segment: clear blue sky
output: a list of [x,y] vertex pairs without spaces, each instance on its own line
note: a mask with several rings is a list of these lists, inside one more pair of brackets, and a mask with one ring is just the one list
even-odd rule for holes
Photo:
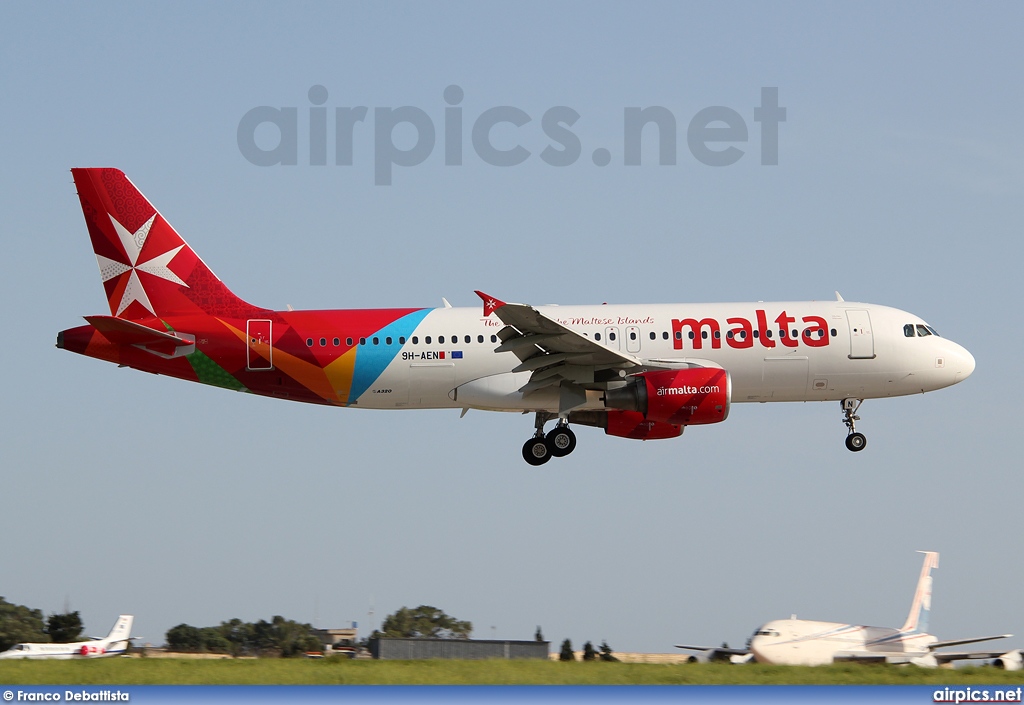
[[[923,549],[940,551],[931,627],[942,639],[1015,631],[1024,646],[1024,614],[1016,606],[1024,569],[1019,557],[1023,478],[1018,451],[1021,327],[1014,319],[1020,276],[1024,146],[1020,4],[758,3],[276,4],[0,4],[0,195],[6,260],[3,359],[0,596],[50,612],[78,609],[90,634],[103,634],[121,611],[136,614],[136,633],[157,644],[170,626],[283,616],[330,627],[357,620],[363,633],[400,606],[431,604],[474,624],[476,637],[531,638],[538,624],[552,642],[601,640],[622,651],[670,651],[677,641],[739,644],[766,620],[790,616],[899,626],[906,615]],[[828,299],[834,295],[911,310],[974,353],[978,369],[965,384],[925,396],[866,402],[861,415],[870,446],[860,455],[845,451],[839,404],[736,405],[726,424],[690,430],[679,440],[638,443],[583,429],[574,455],[536,470],[519,457],[533,419],[514,415],[434,411],[389,413],[289,405],[121,369],[54,349],[55,333],[107,308],[69,171],[74,166],[121,167],[237,294],[262,306],[306,308],[477,305],[474,288],[514,301],[571,303]],[[375,186],[374,108],[418,106],[436,126],[436,146],[422,164],[394,169],[392,186]],[[242,115],[261,105],[297,108],[298,165],[260,167],[245,160],[236,140]],[[749,129],[741,158],[732,166],[707,167],[686,146],[689,120],[709,106],[729,107]],[[657,146],[646,132],[642,166],[623,165],[623,109],[665,107],[678,123],[677,164],[659,167]],[[471,127],[486,110],[516,106],[532,121],[493,129],[494,146],[530,150],[518,167],[491,166],[472,148]],[[582,156],[565,168],[544,163],[542,115],[556,105],[574,109]],[[764,87],[775,87],[788,118],[779,127],[778,166],[760,164],[761,134],[753,116]],[[454,84],[463,90],[463,165],[445,167],[444,90]],[[330,135],[327,166],[309,165],[309,90],[324,86]],[[334,165],[334,107],[369,107],[354,133],[352,166]],[[417,135],[407,124],[393,133],[399,148],[411,148]],[[255,137],[267,149],[276,135],[265,125]],[[598,148],[608,149],[610,164],[594,165]]]

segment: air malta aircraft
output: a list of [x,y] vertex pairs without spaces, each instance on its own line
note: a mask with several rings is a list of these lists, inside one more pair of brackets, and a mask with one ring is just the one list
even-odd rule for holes
[[63,644],[45,643],[24,643],[16,644],[6,651],[0,653],[0,659],[62,659],[107,657],[124,654],[128,646],[133,619],[133,615],[120,615],[114,626],[106,637],[88,641]]
[[735,663],[745,662],[752,656],[759,663],[813,666],[845,661],[902,664],[908,663],[923,667],[935,667],[966,659],[994,659],[993,665],[1008,670],[1021,670],[1023,660],[1020,649],[1009,651],[939,651],[949,647],[1010,637],[1010,634],[943,641],[927,633],[932,591],[931,569],[938,567],[939,553],[923,551],[925,558],[907,619],[900,629],[797,619],[771,621],[756,630],[750,641],[748,650],[676,645],[680,648],[701,651],[701,656],[695,660],[714,660],[727,657]]
[[970,375],[976,364],[971,354],[911,313],[879,305],[834,301],[681,304],[534,306],[506,302],[478,291],[484,309],[445,307],[353,310],[275,311],[251,305],[231,292],[120,170],[109,168],[72,169],[109,305],[109,315],[85,316],[88,324],[58,333],[57,347],[143,371],[281,399],[345,407],[384,409],[446,408],[535,413],[534,433],[523,446],[524,459],[534,466],[573,452],[577,440],[569,424],[600,427],[609,435],[640,440],[675,438],[688,426],[724,422],[733,402],[840,401],[850,450],[862,451],[867,439],[854,427],[862,400],[922,393],[956,384]]

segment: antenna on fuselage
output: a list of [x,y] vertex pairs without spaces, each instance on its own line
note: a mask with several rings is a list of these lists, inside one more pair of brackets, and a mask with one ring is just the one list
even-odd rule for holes
[[838,291],[835,291],[836,301],[839,302],[843,302],[845,301],[841,295]]

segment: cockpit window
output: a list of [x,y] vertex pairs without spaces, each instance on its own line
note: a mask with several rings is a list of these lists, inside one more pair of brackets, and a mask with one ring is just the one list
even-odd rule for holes
[[940,337],[936,330],[931,326],[926,326],[927,330],[929,330],[933,335],[938,336]]
[[915,336],[915,328],[914,324],[909,323],[904,325],[903,329],[905,337],[911,338]]
[[777,637],[780,635],[778,631],[774,630],[770,630],[760,629],[755,632],[755,636],[770,636]]
[[919,323],[916,327],[917,331],[919,337],[923,337],[928,336],[932,334],[928,327]]

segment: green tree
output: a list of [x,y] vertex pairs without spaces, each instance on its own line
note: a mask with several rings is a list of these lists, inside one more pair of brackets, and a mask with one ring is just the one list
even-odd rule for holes
[[44,628],[43,614],[40,610],[10,603],[0,596],[0,651],[6,650],[17,643],[28,642],[48,642],[49,638]]
[[613,653],[610,647],[606,641],[602,641],[600,648],[600,660],[610,662],[617,662],[620,660],[613,656]]
[[468,639],[472,631],[472,622],[458,620],[446,614],[438,608],[426,605],[422,605],[414,609],[403,607],[387,617],[383,622],[381,631],[375,632],[374,636],[410,638],[448,638]]
[[202,641],[199,629],[190,625],[182,623],[170,629],[166,632],[165,639],[168,649],[172,651],[187,652],[192,652],[199,651],[202,646]]
[[584,646],[583,659],[585,661],[594,661],[597,657],[597,653],[594,648],[591,642],[587,641]]
[[570,639],[566,638],[562,643],[559,658],[560,661],[575,661],[575,657]]
[[83,625],[78,611],[61,614],[53,614],[48,617],[46,630],[52,642],[57,643],[69,643],[77,641],[83,630]]

